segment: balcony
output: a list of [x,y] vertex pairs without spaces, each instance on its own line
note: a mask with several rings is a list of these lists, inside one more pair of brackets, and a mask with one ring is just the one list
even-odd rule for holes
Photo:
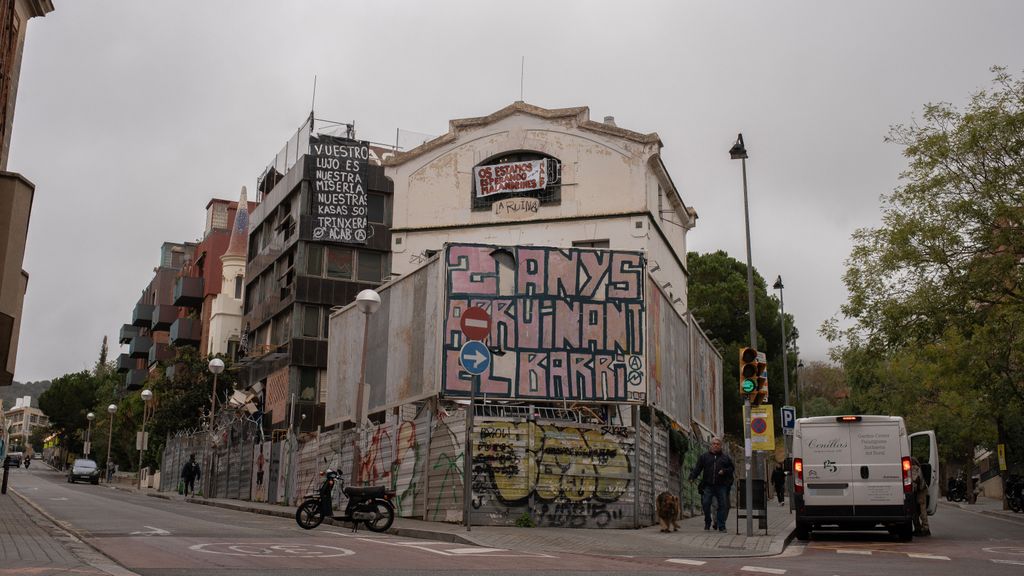
[[137,327],[150,328],[152,322],[152,318],[154,306],[150,304],[137,303],[133,311],[132,318],[132,325]]
[[152,316],[152,331],[167,331],[173,323],[178,317],[178,308],[174,306],[164,305],[155,306]]
[[129,351],[128,355],[132,358],[147,358],[149,354],[149,350],[152,348],[153,342],[151,338],[147,336],[139,336],[134,338],[129,346]]
[[139,335],[140,330],[139,327],[129,324],[125,324],[120,328],[119,341],[120,344],[130,344],[131,340]]
[[144,385],[149,373],[146,369],[132,369],[126,374],[125,381],[126,388],[129,390],[136,390],[142,388]]
[[204,299],[204,279],[201,277],[179,277],[176,281],[174,289],[173,304],[176,306],[195,308],[201,307]]
[[175,351],[170,345],[161,343],[156,343],[149,349],[148,360],[148,365],[151,366],[159,362],[173,359],[175,356]]
[[182,345],[199,346],[201,340],[202,328],[200,321],[192,318],[179,318],[171,325],[170,332],[170,342],[175,345],[182,346]]
[[136,366],[136,362],[127,354],[123,353],[118,356],[116,362],[117,372],[121,373],[125,373],[127,372]]

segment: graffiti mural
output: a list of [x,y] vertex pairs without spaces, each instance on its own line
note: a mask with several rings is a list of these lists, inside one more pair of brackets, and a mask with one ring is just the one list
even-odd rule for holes
[[481,393],[488,396],[534,400],[575,400],[597,402],[643,402],[647,399],[645,284],[645,258],[641,252],[452,244],[446,248],[447,311],[444,320],[442,393],[448,396],[467,396],[471,377],[460,369],[458,358],[464,339],[460,324],[461,314],[471,306],[480,306],[489,312],[492,320],[488,344],[506,353],[496,359],[489,371],[481,376]]
[[475,427],[473,458],[473,506],[476,522],[494,524],[512,524],[523,514],[529,514],[538,526],[595,527],[631,526],[633,501],[630,488],[633,478],[633,439],[631,434],[624,436],[616,427],[592,427],[498,421],[482,423]]

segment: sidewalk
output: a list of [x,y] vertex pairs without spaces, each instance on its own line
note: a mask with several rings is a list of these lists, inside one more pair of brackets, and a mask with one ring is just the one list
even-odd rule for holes
[[121,568],[73,535],[56,525],[30,504],[14,487],[9,485],[7,494],[0,494],[0,573],[25,574],[62,573],[124,575],[133,574]]
[[970,504],[966,502],[950,502],[944,498],[940,500],[940,505],[957,507],[966,510],[993,516],[1000,517],[1024,523],[1024,513],[1016,513],[1011,510],[1004,510],[1002,499],[991,498],[983,496],[978,496],[975,504]]
[[[768,556],[781,553],[796,527],[788,508],[773,501],[768,504],[768,530],[758,529],[758,519],[754,519],[754,536],[745,537],[745,520],[740,520],[738,532],[735,508],[730,511],[727,533],[703,530],[703,516],[680,520],[678,533],[661,533],[657,525],[636,530],[620,529],[526,528],[486,526],[473,526],[469,532],[461,525],[397,518],[390,532],[400,536],[504,549],[596,555],[603,556],[662,557],[669,556],[699,558]],[[147,489],[146,493],[150,496],[262,514],[294,518],[295,507],[237,500],[184,497],[177,494]]]

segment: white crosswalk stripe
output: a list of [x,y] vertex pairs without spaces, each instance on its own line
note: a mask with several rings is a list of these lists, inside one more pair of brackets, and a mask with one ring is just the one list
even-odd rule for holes
[[872,555],[872,550],[848,549],[837,549],[836,553],[847,554],[868,555]]
[[929,554],[925,553],[907,553],[907,557],[923,559],[946,560],[950,560],[950,558],[946,556]]
[[1024,566],[1024,560],[1020,561],[1014,560],[992,559],[990,559],[992,562],[1000,564],[1020,565]]
[[666,562],[686,565],[699,566],[705,565],[707,563],[706,561],[685,559],[667,559]]
[[786,573],[786,569],[778,569],[761,567],[751,566],[741,566],[741,571],[760,573],[769,574],[775,574],[780,575]]

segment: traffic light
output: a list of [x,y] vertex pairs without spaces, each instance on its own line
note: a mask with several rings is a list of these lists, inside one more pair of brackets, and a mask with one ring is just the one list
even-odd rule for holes
[[739,368],[740,392],[741,398],[749,398],[752,402],[757,395],[758,385],[758,354],[756,350],[748,347],[740,349],[739,362]]
[[763,354],[758,354],[757,369],[757,389],[758,393],[756,399],[751,401],[755,404],[765,404],[769,403],[768,377],[766,359]]

